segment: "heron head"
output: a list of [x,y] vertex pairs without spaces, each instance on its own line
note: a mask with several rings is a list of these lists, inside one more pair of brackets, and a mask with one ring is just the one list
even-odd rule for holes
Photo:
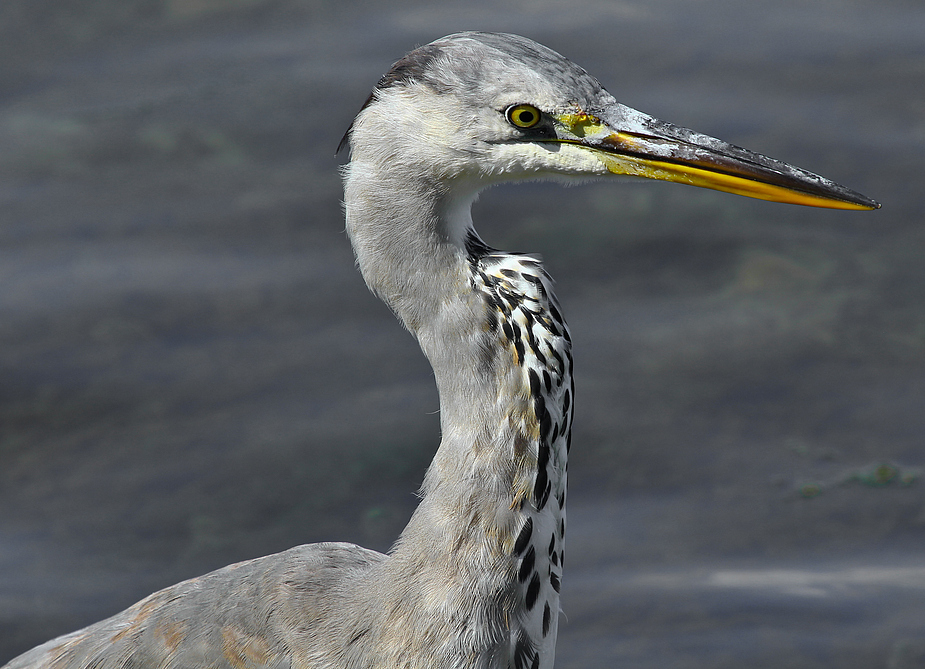
[[624,175],[685,183],[767,200],[841,209],[878,209],[877,202],[812,173],[716,139],[653,118],[617,102],[594,77],[554,51],[525,38],[506,34],[468,32],[448,36],[410,52],[382,77],[348,133],[354,160],[368,160],[433,184],[471,183],[475,189],[500,181],[527,178],[582,178]]

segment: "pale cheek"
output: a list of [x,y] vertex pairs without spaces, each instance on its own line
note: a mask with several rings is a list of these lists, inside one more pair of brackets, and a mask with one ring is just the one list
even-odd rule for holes
[[525,176],[561,175],[582,176],[600,176],[608,174],[607,166],[592,151],[570,144],[563,143],[546,146],[539,144],[515,144],[498,146],[493,162],[499,171],[503,171],[510,175],[519,173]]

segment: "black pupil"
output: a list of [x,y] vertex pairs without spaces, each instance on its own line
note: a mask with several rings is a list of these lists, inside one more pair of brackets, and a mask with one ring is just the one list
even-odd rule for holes
[[521,124],[526,125],[531,124],[534,120],[534,115],[532,111],[528,110],[521,110],[518,114],[518,120]]

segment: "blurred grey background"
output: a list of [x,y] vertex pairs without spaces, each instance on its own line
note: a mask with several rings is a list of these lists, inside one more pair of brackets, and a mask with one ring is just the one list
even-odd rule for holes
[[466,3],[281,0],[4,0],[0,7],[0,663],[44,640],[103,618],[164,586],[227,564],[317,540],[338,539],[386,551],[412,512],[418,484],[440,438],[432,373],[411,338],[364,288],[343,231],[336,145],[379,75],[413,46],[462,29],[502,30],[529,35],[585,66],[623,103],[815,171],[882,201],[881,212],[816,211],[661,183],[610,182],[569,189],[542,183],[495,189],[482,196],[473,213],[483,238],[495,247],[543,254],[573,331],[577,395],[559,667],[909,668],[925,666],[925,296],[925,5],[918,0],[698,0],[470,0]]

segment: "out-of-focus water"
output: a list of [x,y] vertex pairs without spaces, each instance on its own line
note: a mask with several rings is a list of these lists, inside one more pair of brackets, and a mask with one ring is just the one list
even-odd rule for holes
[[290,0],[149,0],[78,2],[6,0],[0,14],[0,664],[37,643],[108,616],[158,588],[227,564],[311,541],[338,539],[386,550],[414,508],[416,488],[440,438],[432,374],[415,344],[361,283],[343,232],[335,146],[374,82],[405,50],[462,28],[524,33],[576,60],[628,105],[818,172],[883,202],[878,213],[844,213],[790,207],[664,184],[607,183],[566,190],[540,183],[493,190],[475,206],[476,225],[492,246],[542,253],[557,284],[575,344],[577,402],[570,474],[569,539],[557,666],[865,668],[925,667],[925,262],[925,196],[919,167],[925,147],[925,6],[917,2],[624,1],[335,4]]

